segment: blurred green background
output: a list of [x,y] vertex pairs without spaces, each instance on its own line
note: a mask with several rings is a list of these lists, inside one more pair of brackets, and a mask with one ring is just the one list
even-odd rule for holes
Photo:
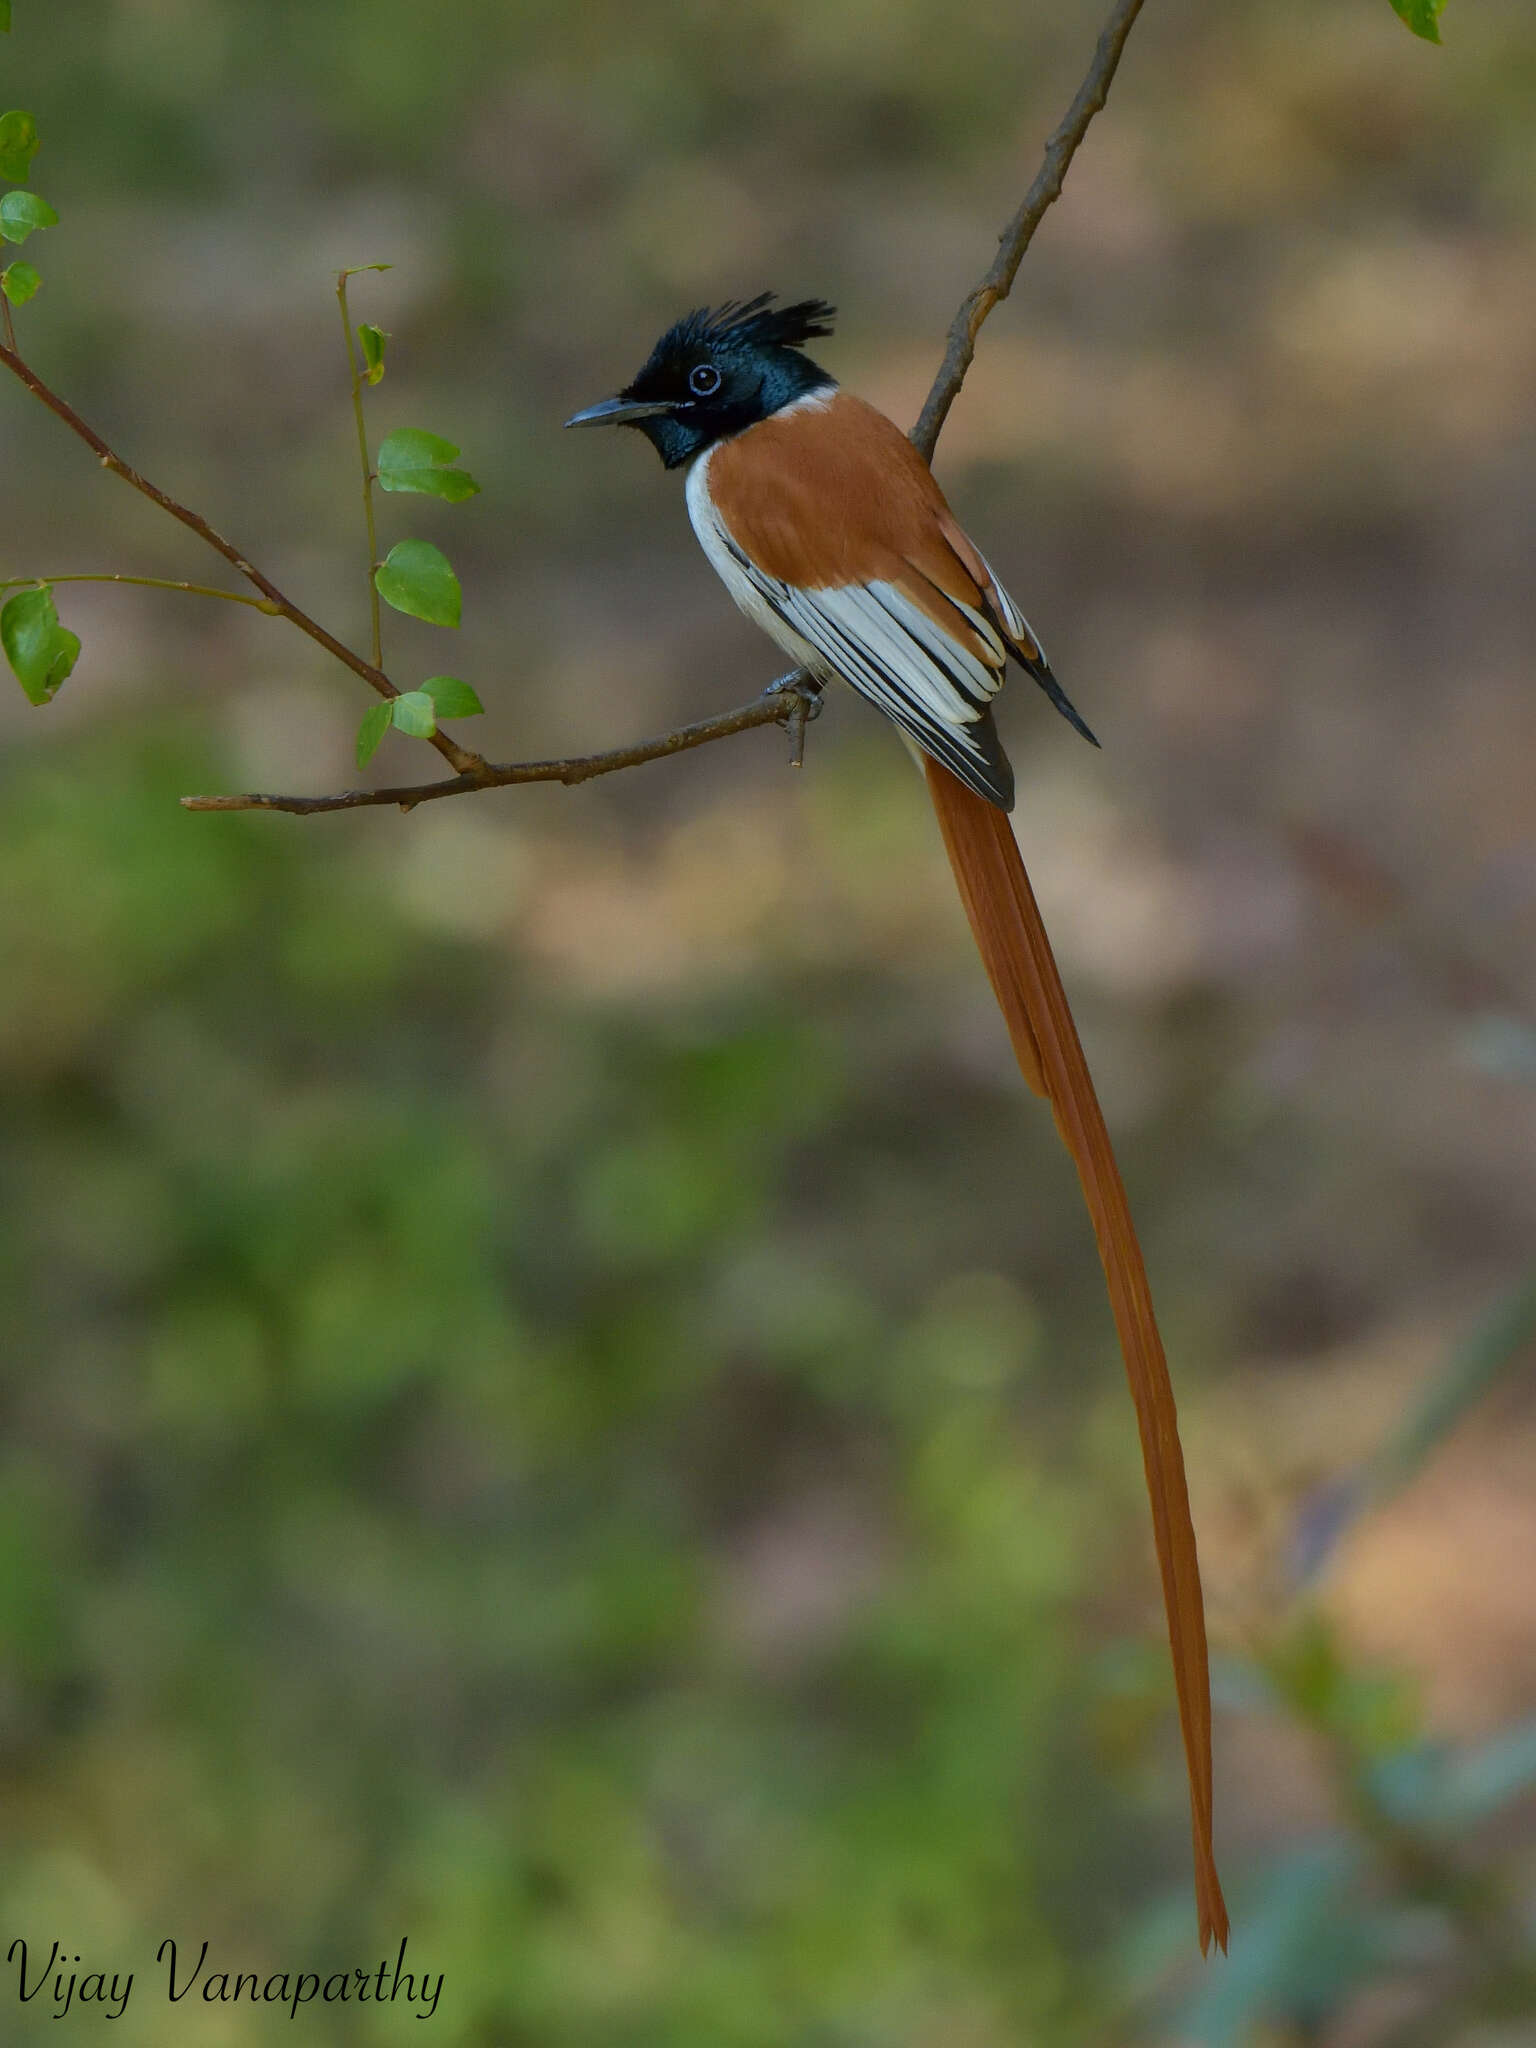
[[[1106,743],[1094,756],[1021,684],[1001,713],[1021,782],[1017,821],[1118,1139],[1179,1385],[1218,1664],[1218,1838],[1236,1929],[1229,1963],[1196,1960],[1185,1805],[1135,1435],[1088,1227],[1049,1119],[1018,1082],[906,757],[872,714],[833,703],[794,776],[774,731],[589,786],[315,820],[183,814],[185,790],[345,787],[364,689],[283,625],[233,607],[86,585],[58,593],[86,654],[55,706],[0,694],[0,1749],[3,1930],[138,1977],[117,2040],[240,2045],[292,2024],[275,2012],[164,2002],[157,1944],[211,1942],[210,1969],[371,1969],[397,1951],[447,1979],[430,2038],[480,2048],[1049,2048],[1139,2040],[1217,2048],[1510,2048],[1536,2040],[1536,1512],[1532,1383],[1536,941],[1536,23],[1526,0],[1451,0],[1441,51],[1409,37],[1383,0],[1156,0],[940,444],[938,472]],[[355,643],[366,634],[365,559],[332,273],[385,259],[354,305],[395,337],[369,420],[450,435],[486,488],[466,507],[384,500],[381,533],[444,545],[467,591],[458,639],[389,617],[393,672],[467,676],[490,709],[464,736],[501,758],[613,744],[744,700],[777,666],[698,557],[677,490],[637,437],[561,437],[563,415],[623,382],[678,311],[769,286],[843,307],[828,367],[906,422],[1092,48],[1099,1],[769,0],[619,7],[608,0],[17,0],[0,101],[34,111],[45,143],[31,182],[60,209],[22,346],[111,439]],[[100,569],[218,581],[220,568],[8,382],[0,392],[0,576]],[[417,2027],[407,2004],[306,2010],[295,2036],[372,2044]],[[0,1976],[6,2040],[53,2040],[46,1998],[19,2006]],[[392,734],[374,764],[386,781],[436,772],[436,756]]]

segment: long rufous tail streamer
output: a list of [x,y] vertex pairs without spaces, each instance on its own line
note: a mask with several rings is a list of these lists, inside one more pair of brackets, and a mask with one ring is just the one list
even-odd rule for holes
[[924,760],[925,774],[962,901],[1026,1080],[1052,1104],[1059,1132],[1076,1165],[1099,1247],[1138,1421],[1166,1612],[1190,1792],[1200,1946],[1204,1954],[1213,1938],[1225,1951],[1230,1927],[1214,1859],[1210,1692],[1202,1591],[1174,1398],[1139,1245],[1107,1131],[1052,952],[1008,817],[931,760]]

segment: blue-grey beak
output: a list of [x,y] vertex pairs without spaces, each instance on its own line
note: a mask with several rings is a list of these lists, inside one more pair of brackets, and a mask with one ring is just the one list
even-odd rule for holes
[[664,414],[673,409],[669,403],[634,401],[618,396],[608,398],[574,414],[564,422],[566,428],[611,424],[625,424]]

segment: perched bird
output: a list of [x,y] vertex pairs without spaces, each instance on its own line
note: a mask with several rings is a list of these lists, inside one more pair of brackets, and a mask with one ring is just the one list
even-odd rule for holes
[[1097,1238],[1138,1417],[1189,1777],[1201,1948],[1227,1943],[1228,1923],[1213,1855],[1209,1680],[1202,1593],[1173,1396],[1140,1250],[1108,1135],[1039,911],[1009,821],[1015,783],[990,710],[1012,656],[1082,736],[1098,744],[1058,683],[1028,622],[955,518],[924,459],[889,418],[841,388],[805,351],[805,344],[832,331],[833,308],[818,299],[782,306],[769,294],[688,315],[663,334],[636,378],[618,394],[571,416],[566,426],[632,425],[648,437],[668,469],[686,466],[688,514],[704,551],[737,604],[818,681],[844,681],[894,721],[919,754],[959,892],[1026,1080],[1052,1104],[1059,1131],[1076,1164]]

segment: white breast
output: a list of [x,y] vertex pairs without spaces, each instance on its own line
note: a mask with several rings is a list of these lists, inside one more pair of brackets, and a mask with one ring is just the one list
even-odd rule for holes
[[708,469],[715,450],[712,446],[698,457],[689,470],[686,485],[686,501],[691,522],[705,554],[739,609],[799,663],[825,680],[831,672],[823,656],[787,622],[745,570],[730,545],[709,491]]

